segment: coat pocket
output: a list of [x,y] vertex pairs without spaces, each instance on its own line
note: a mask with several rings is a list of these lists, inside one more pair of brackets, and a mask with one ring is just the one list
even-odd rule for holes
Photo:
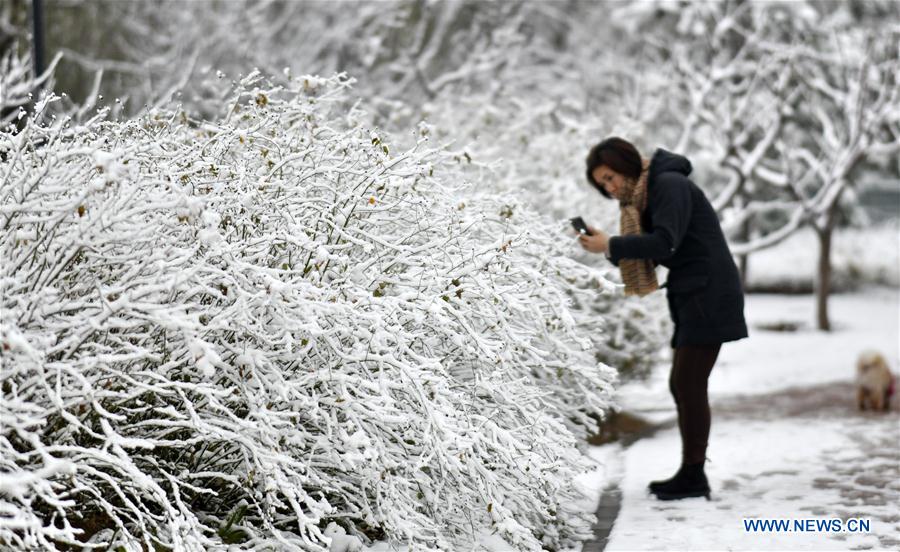
[[668,300],[671,320],[677,325],[700,326],[709,326],[709,319],[702,298],[702,294],[697,293],[682,295],[669,295]]
[[698,275],[666,281],[668,304],[672,321],[677,325],[685,324],[692,325],[706,325],[708,318],[704,302],[704,292],[707,288],[709,283],[709,277],[705,275]]
[[689,295],[700,291],[707,287],[709,280],[709,275],[691,275],[693,276],[680,277],[674,279],[670,277],[666,283],[666,287],[668,295]]

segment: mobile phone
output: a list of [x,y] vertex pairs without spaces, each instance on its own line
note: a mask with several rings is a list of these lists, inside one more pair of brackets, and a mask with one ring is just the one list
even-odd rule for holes
[[574,218],[570,219],[570,221],[574,229],[581,234],[586,235],[592,235],[584,221],[584,220],[579,216]]

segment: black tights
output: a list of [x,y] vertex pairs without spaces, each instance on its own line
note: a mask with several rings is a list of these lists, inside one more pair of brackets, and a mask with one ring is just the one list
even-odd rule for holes
[[721,344],[704,346],[683,346],[675,349],[669,383],[670,390],[675,400],[682,443],[682,461],[685,465],[705,462],[707,444],[710,431],[711,419],[707,390],[709,376],[718,356]]

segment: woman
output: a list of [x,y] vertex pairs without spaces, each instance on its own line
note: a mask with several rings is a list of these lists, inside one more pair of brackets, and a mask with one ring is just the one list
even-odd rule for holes
[[675,327],[671,343],[674,350],[669,386],[676,404],[682,443],[682,464],[677,473],[668,480],[650,482],[649,490],[663,501],[704,495],[708,500],[710,490],[704,471],[710,424],[707,383],[722,343],[748,337],[743,312],[743,294],[738,271],[728,247],[717,216],[703,192],[688,178],[693,167],[685,157],[658,148],[650,161],[643,160],[633,144],[613,136],[594,146],[587,157],[587,178],[604,196],[620,201],[620,235],[613,237],[595,228],[579,239],[587,251],[606,254],[609,260],[620,268],[626,294],[642,296],[659,288],[654,269],[657,263],[669,268],[666,286],[669,311]]

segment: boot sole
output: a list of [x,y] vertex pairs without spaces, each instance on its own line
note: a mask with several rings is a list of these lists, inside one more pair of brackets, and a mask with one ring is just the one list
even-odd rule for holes
[[679,493],[669,493],[658,491],[654,493],[657,498],[662,501],[667,501],[678,500],[686,498],[694,498],[703,497],[710,501],[710,491],[706,491],[698,491]]

